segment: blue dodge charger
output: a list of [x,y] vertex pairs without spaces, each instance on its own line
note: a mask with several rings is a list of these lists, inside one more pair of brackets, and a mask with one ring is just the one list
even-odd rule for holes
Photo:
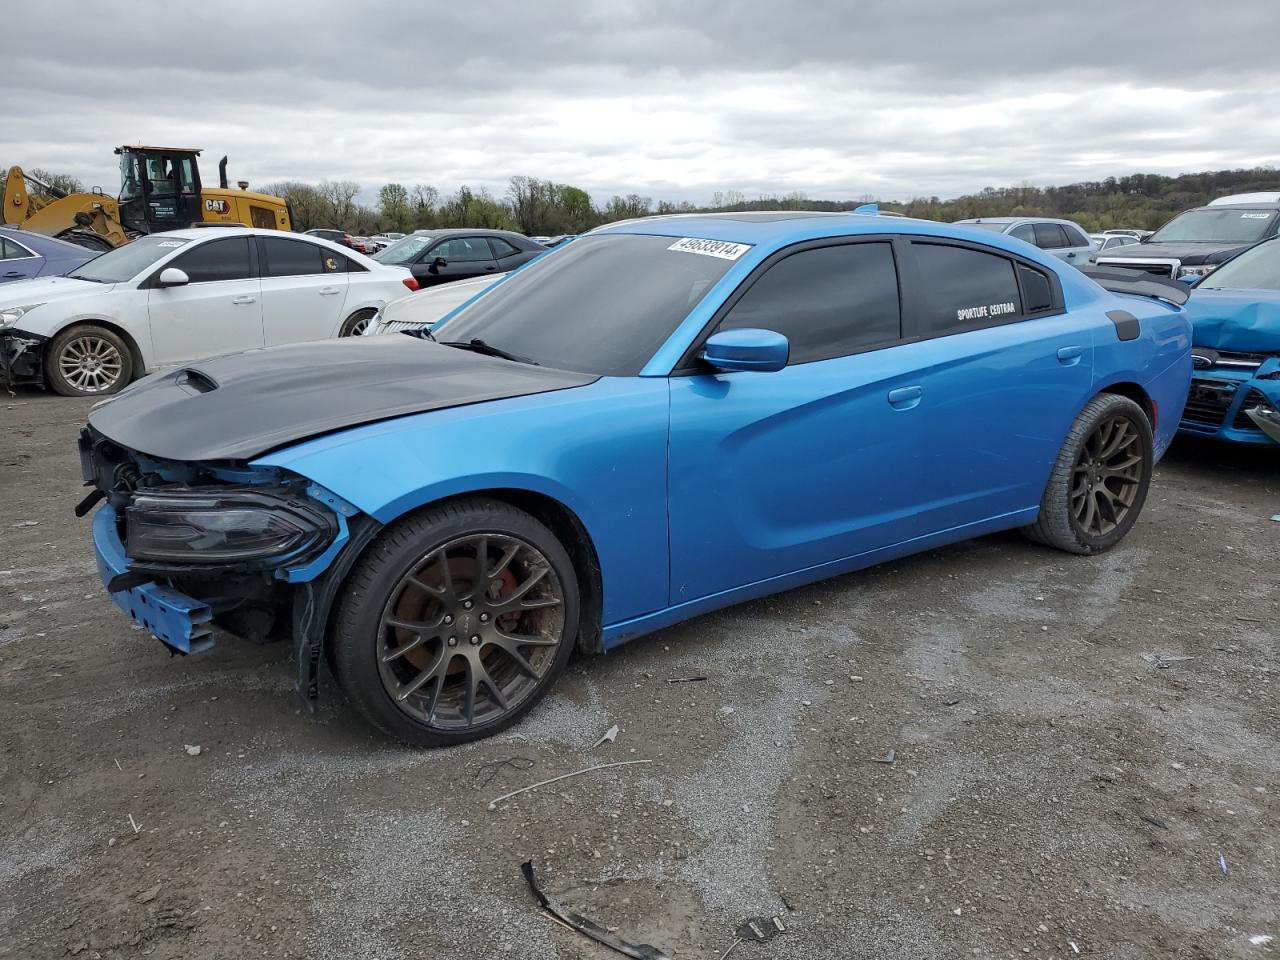
[[751,213],[645,219],[603,227],[527,265],[422,333],[288,346],[217,358],[149,377],[93,408],[80,442],[90,510],[100,574],[112,599],[172,650],[192,654],[212,645],[212,628],[253,639],[288,637],[296,650],[300,691],[313,699],[322,660],[372,725],[411,744],[446,745],[490,735],[519,719],[549,690],[575,649],[592,653],[707,611],[992,531],[1020,528],[1035,540],[1078,555],[1105,552],[1129,532],[1142,508],[1154,466],[1176,431],[1190,380],[1190,326],[1179,306],[1185,287],[1126,276],[1097,282],[1015,238],[921,221],[849,214]]

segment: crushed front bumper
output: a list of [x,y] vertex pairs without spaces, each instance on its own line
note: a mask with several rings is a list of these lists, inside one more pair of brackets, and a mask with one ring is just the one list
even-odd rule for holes
[[1179,427],[1179,433],[1248,444],[1269,445],[1278,442],[1260,428],[1250,411],[1280,410],[1280,357],[1271,357],[1253,369],[1219,366],[1194,370],[1187,402]]
[[[134,622],[147,629],[171,651],[184,655],[201,652],[215,645],[209,624],[214,614],[208,605],[170,588],[154,583],[146,583],[113,592],[108,591],[112,599]],[[115,577],[127,572],[128,563],[123,545],[117,533],[115,510],[108,504],[104,504],[93,517],[93,539],[99,575],[106,588]]]
[[0,386],[9,389],[17,385],[29,384],[44,385],[42,355],[48,338],[14,329],[0,330]]

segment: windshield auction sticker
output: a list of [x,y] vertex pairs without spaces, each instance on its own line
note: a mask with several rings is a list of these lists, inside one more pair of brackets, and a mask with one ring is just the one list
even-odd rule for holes
[[752,245],[695,238],[682,238],[669,246],[667,250],[697,254],[730,260],[737,260],[750,249]]

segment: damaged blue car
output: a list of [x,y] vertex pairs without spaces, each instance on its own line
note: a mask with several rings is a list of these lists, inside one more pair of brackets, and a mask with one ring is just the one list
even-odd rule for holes
[[974,536],[1020,527],[1034,540],[1079,555],[1107,551],[1132,529],[1183,410],[1191,368],[1185,285],[1127,274],[1097,281],[1014,238],[942,224],[870,215],[771,212],[636,220],[603,227],[532,262],[420,333],[307,343],[215,358],[149,377],[93,408],[79,445],[97,559],[110,598],[174,652],[195,653],[212,645],[214,629],[252,639],[287,638],[295,651],[300,692],[313,699],[322,662],[371,725],[410,744],[447,745],[490,735],[518,720],[549,690],[575,650],[592,653],[708,611]]
[[1210,437],[1233,442],[1269,446],[1280,443],[1280,239],[1270,239],[1248,249],[1197,282],[1185,308],[1193,324],[1193,376],[1180,427],[1185,434]]

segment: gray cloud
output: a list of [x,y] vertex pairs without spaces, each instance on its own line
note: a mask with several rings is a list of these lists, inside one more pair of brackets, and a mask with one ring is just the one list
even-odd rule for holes
[[1280,77],[1273,51],[1280,9],[1272,0],[1241,0],[1222,10],[1176,0],[1115,0],[1033,5],[996,0],[860,3],[657,0],[602,3],[489,1],[483,6],[317,1],[264,4],[235,1],[172,8],[163,18],[94,3],[55,1],[6,12],[7,28],[27,41],[6,45],[2,162],[50,168],[114,189],[111,146],[136,139],[205,146],[210,159],[230,153],[233,175],[253,180],[353,178],[373,189],[390,180],[431,183],[447,191],[463,183],[503,192],[508,175],[533,174],[582,185],[600,200],[617,191],[701,201],[720,188],[753,193],[801,191],[820,198],[948,196],[994,184],[1063,182],[1140,171],[1175,172],[1272,163],[1280,148]]

